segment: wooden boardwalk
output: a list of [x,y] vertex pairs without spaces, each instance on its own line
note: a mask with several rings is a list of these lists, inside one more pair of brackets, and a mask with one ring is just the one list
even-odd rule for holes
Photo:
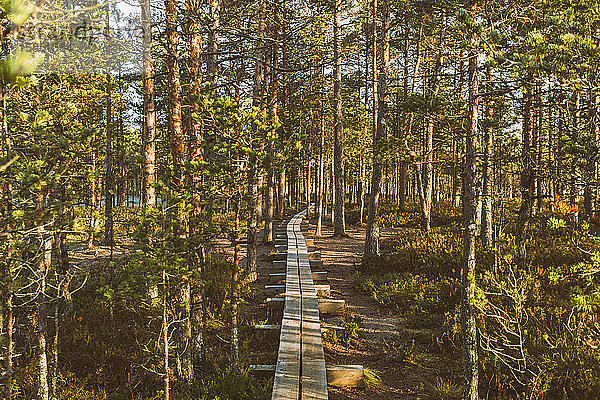
[[272,400],[288,399],[292,400],[305,399],[327,399],[327,373],[321,336],[321,329],[319,313],[319,305],[310,264],[306,241],[301,231],[301,223],[306,212],[301,212],[292,217],[278,239],[282,239],[284,234],[287,244],[285,287],[285,302],[281,327],[279,348],[274,380]]

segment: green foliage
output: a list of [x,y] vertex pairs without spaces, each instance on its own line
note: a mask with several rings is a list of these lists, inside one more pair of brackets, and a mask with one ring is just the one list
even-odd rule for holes
[[[514,227],[514,208],[508,208],[495,219],[505,232],[499,238],[496,253],[478,250],[477,261],[476,291],[481,348],[480,355],[484,377],[496,399],[528,391],[551,398],[591,398],[599,389],[600,355],[596,348],[600,342],[598,331],[598,314],[600,310],[599,274],[600,264],[599,239],[589,233],[589,224],[583,231],[566,226],[563,211],[541,213],[533,222],[527,244],[529,258],[526,270],[514,270],[514,241],[511,231]],[[368,293],[381,305],[404,317],[409,328],[430,329],[432,333],[431,347],[437,347],[448,364],[459,346],[460,332],[459,281],[462,249],[460,233],[455,224],[435,228],[429,233],[408,229],[384,242],[381,256],[366,259],[355,280],[356,287]],[[455,398],[457,387],[449,380],[435,382],[427,390],[435,398]],[[509,353],[503,356],[502,333],[507,328],[521,332],[522,339],[518,342],[507,332],[504,337],[512,337],[512,344],[522,346],[523,354]],[[521,358],[527,366],[523,372],[517,372],[515,360]],[[508,325],[501,325],[498,315],[509,315],[512,322]],[[409,209],[398,214],[405,219],[415,211]],[[489,346],[498,348],[499,353],[484,351]],[[452,212],[441,211],[449,214],[442,218],[452,220]],[[391,218],[383,212],[382,219]]]
[[364,379],[364,384],[367,389],[372,390],[376,390],[381,387],[382,383],[382,380],[380,376],[373,370],[369,368],[365,368],[363,369]]
[[457,400],[461,399],[462,393],[462,387],[458,384],[452,382],[439,376],[433,383],[429,383],[432,394],[433,399],[440,400]]

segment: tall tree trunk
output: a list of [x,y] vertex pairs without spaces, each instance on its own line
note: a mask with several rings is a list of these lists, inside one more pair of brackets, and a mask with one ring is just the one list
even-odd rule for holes
[[[264,239],[265,243],[271,243],[273,239],[274,194],[275,190],[275,145],[277,130],[273,130],[273,138],[268,139],[267,149],[269,156],[269,163],[267,173],[267,180],[265,212]],[[276,16],[275,18],[276,22],[273,28],[273,39],[271,63],[272,67],[270,76],[271,84],[269,111],[271,121],[275,122],[278,118],[278,60],[279,54],[278,50],[279,34],[279,23],[278,10],[276,6],[275,12]]]
[[[422,187],[423,197],[421,203],[422,225],[423,230],[427,232],[431,230],[431,212],[433,196],[434,173],[433,166],[433,151],[434,153],[433,143],[434,129],[435,129],[433,116],[429,115],[425,117],[424,158],[424,166],[422,175]],[[446,25],[446,21],[444,21],[444,25],[441,31],[439,41],[439,47],[434,66],[429,82],[429,94],[431,98],[431,107],[438,94],[439,88],[439,73],[440,75],[443,59],[443,50]]]
[[525,244],[527,231],[531,217],[534,201],[535,165],[535,158],[532,153],[532,139],[533,117],[532,108],[534,95],[532,86],[533,76],[528,74],[524,83],[523,108],[522,147],[522,152],[523,168],[521,174],[521,193],[522,199],[517,222],[515,238],[515,244],[517,252],[517,261],[520,267],[525,267],[526,249]]
[[[382,51],[381,66],[378,78],[378,108],[376,128],[373,140],[373,166],[367,223],[365,246],[364,252],[365,256],[379,254],[379,231],[378,210],[383,166],[382,153],[383,148],[387,135],[387,77],[389,68],[390,56],[390,7],[389,0],[383,0],[382,7]],[[377,0],[373,0],[373,8],[375,14]],[[374,71],[379,70],[375,66]],[[375,25],[374,31],[377,30]]]
[[[578,89],[576,89],[574,94],[573,117],[571,137],[574,146],[577,146],[579,141],[579,130],[580,128],[579,124],[581,117],[581,91]],[[579,192],[577,185],[578,181],[577,176],[578,172],[578,168],[577,163],[573,155],[571,162],[570,194],[570,201],[572,205],[576,205]]]
[[371,0],[372,10],[372,46],[371,51],[372,69],[371,82],[373,94],[372,113],[372,134],[375,139],[378,135],[378,125],[379,121],[378,117],[379,107],[379,96],[378,87],[379,69],[377,57],[378,18],[378,0]]
[[343,167],[343,146],[344,140],[341,89],[341,42],[340,38],[341,22],[341,9],[340,0],[334,0],[334,60],[335,64],[334,71],[334,94],[333,98],[334,104],[334,157],[335,193],[334,232],[334,236],[346,236],[345,217],[345,189]]
[[[0,318],[0,329],[4,329],[4,323],[6,323],[6,336],[5,369],[5,388],[4,392],[7,400],[13,400],[13,395],[12,386],[13,382],[14,330],[14,311],[13,307],[14,293],[14,287],[13,254],[14,254],[11,230],[13,225],[9,222],[5,225],[7,232],[4,244],[6,247],[6,264],[5,269],[0,277],[3,281],[2,288],[4,292],[0,297],[0,302],[5,302],[0,308],[0,313],[4,314]],[[12,147],[8,129],[6,100],[7,92],[6,84],[0,81],[1,99],[0,109],[2,113],[1,128],[1,133],[3,153],[5,160],[10,160],[12,155],[11,147]],[[2,195],[0,206],[0,211],[6,215],[11,215],[13,203],[11,193],[12,188],[9,180],[5,180],[1,185]]]
[[153,41],[152,36],[151,5],[149,0],[141,0],[142,17],[143,47],[143,93],[144,115],[143,142],[144,151],[143,164],[143,175],[144,205],[148,207],[154,207],[156,203],[155,184],[155,173],[156,151],[155,136],[156,138],[156,114],[154,98],[154,68],[151,49]]
[[[485,147],[483,165],[483,210],[482,229],[481,234],[482,242],[485,247],[491,247],[493,239],[493,217],[492,213],[493,197],[493,166],[492,166],[494,146],[494,99],[490,95],[486,98],[485,113],[484,117],[486,123],[484,133],[484,143]],[[488,84],[488,91],[491,91],[492,70],[489,64],[486,68],[486,77]]]
[[178,50],[177,13],[176,5],[174,0],[165,0],[165,20],[166,26],[165,31],[166,39],[167,61],[167,77],[169,85],[168,89],[169,95],[169,113],[171,136],[171,153],[173,161],[174,179],[175,185],[181,190],[184,185],[183,164],[185,156],[185,143],[182,123],[181,104],[181,95],[182,91],[181,87],[179,63]]
[[220,22],[220,18],[221,0],[209,0],[208,37],[207,60],[207,70],[208,80],[212,88],[215,89],[218,79],[218,66],[217,62]]
[[365,207],[366,185],[366,166],[365,160],[361,155],[360,159],[360,163],[359,167],[360,173],[360,200],[359,198],[360,206],[360,219],[359,221],[361,224],[364,223],[365,211]]
[[13,337],[14,331],[13,294],[13,276],[12,263],[9,256],[6,280],[8,280],[6,305],[5,309],[6,315],[6,340],[5,373],[6,375],[5,390],[6,400],[13,400],[12,382],[13,384],[13,367],[14,345],[14,341]]
[[278,179],[278,218],[283,219],[285,213],[286,203],[286,199],[285,192],[286,184],[285,186],[286,180],[285,165],[282,165],[281,169],[278,174],[277,181]]
[[[112,247],[114,242],[113,225],[113,199],[115,191],[115,183],[113,167],[113,137],[112,114],[112,101],[111,97],[112,87],[112,82],[110,70],[110,61],[107,61],[106,70],[106,145],[105,186],[105,209],[104,207],[105,218],[104,243]],[[110,3],[106,2],[106,36],[105,53],[108,60],[110,60],[108,46],[108,42],[110,35]]]
[[587,175],[584,200],[586,216],[589,218],[592,214],[597,206],[598,168],[598,157],[600,134],[600,95],[596,85],[595,75],[592,80],[594,87],[590,89],[590,114],[592,143],[588,147],[588,164],[586,174]]
[[46,276],[51,265],[52,241],[50,237],[42,232],[42,243],[43,252],[40,256],[38,268],[39,280],[39,287],[37,295],[37,309],[34,317],[35,321],[35,331],[37,339],[36,354],[38,374],[37,381],[37,400],[49,400],[48,366],[47,353],[47,315],[46,292]]
[[[258,169],[256,156],[253,152],[249,157],[248,166],[248,206],[249,214],[247,222],[247,264],[246,268],[250,280],[256,280],[257,256],[256,239],[258,226],[259,210],[259,193],[257,183]],[[265,0],[260,0],[258,7],[258,38],[255,49],[256,57],[254,76],[253,99],[253,106],[264,109],[264,94],[265,86],[263,81],[264,77],[264,50],[265,20],[266,4]]]
[[169,400],[170,394],[170,384],[169,351],[168,317],[167,313],[168,307],[168,290],[167,275],[165,270],[163,269],[162,273],[163,295],[162,319],[163,327],[162,331],[163,348],[164,378],[164,400]]
[[[462,141],[459,135],[455,135],[453,138],[454,155],[453,153],[453,173],[452,200],[454,208],[457,209],[460,207],[461,197],[461,192],[459,179],[460,175],[459,172],[461,169],[461,152],[460,150]],[[459,80],[458,87],[458,96],[462,103],[464,88],[464,62],[463,57],[460,57],[458,76]]]
[[91,157],[90,174],[91,178],[90,183],[90,192],[89,217],[87,237],[87,248],[92,250],[93,246],[94,234],[96,223],[96,211],[97,207],[96,186],[96,153],[95,149],[96,137],[95,133],[93,131],[91,139],[91,150],[90,159]]
[[239,272],[240,248],[239,242],[240,222],[240,216],[239,204],[241,203],[241,199],[236,199],[234,202],[235,216],[234,237],[233,241],[234,249],[234,256],[232,273],[231,278],[230,298],[231,306],[231,358],[233,362],[237,364],[239,361],[239,346],[238,323],[238,306]]
[[[325,191],[324,184],[325,174],[324,167],[325,133],[325,103],[321,94],[320,97],[320,109],[319,124],[320,144],[319,149],[318,172],[318,188],[316,210],[316,236],[322,236],[322,227],[324,208],[324,199]],[[321,79],[325,80],[324,71],[324,65],[321,68]]]
[[469,89],[469,126],[467,132],[465,151],[465,165],[463,175],[463,266],[462,276],[461,327],[462,333],[464,378],[463,385],[463,400],[478,400],[478,358],[477,329],[475,315],[475,272],[476,266],[475,249],[476,223],[475,219],[476,205],[476,200],[474,188],[476,161],[476,153],[479,121],[478,114],[479,82],[477,68],[478,54],[472,49],[469,53],[468,83]]
[[[188,98],[189,106],[195,115],[199,116],[201,112],[200,106],[194,99],[201,93],[202,79],[202,37],[201,10],[202,6],[199,0],[186,0],[188,22],[187,27],[190,79],[190,92]],[[196,272],[204,279],[204,263],[206,255],[202,252],[200,257],[198,248],[200,244],[198,236],[202,234],[202,200],[201,196],[202,188],[202,179],[201,172],[188,168],[187,173],[187,185],[192,192],[191,207],[189,212],[187,261],[190,272]],[[204,334],[206,317],[205,313],[206,303],[203,284],[198,289],[193,291],[189,289],[191,299],[189,321],[191,333],[191,352],[190,357],[193,364],[200,364],[205,358]],[[188,160],[190,164],[201,164],[204,160],[204,149],[202,144],[204,140],[204,130],[202,118],[193,116],[190,122]],[[190,371],[193,373],[193,366]]]
[[[536,106],[537,110],[536,117],[536,134],[535,149],[537,158],[536,163],[539,167],[543,165],[544,146],[543,141],[543,119],[544,111],[543,96],[542,94],[543,88],[541,83],[536,85]],[[536,199],[536,208],[538,212],[541,211],[543,204],[543,198],[544,194],[543,191],[544,183],[542,174],[536,174],[536,191],[535,195]]]

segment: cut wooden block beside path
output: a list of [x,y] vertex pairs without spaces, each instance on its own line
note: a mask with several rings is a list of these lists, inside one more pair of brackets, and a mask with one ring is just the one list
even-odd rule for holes
[[[326,373],[327,385],[335,387],[345,387],[349,388],[360,387],[364,386],[364,368],[360,365],[332,365],[326,367]],[[267,376],[272,375],[275,371],[275,365],[250,365],[250,372],[256,375]]]

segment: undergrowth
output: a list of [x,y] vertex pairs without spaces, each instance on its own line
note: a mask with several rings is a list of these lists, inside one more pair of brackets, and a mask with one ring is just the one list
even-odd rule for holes
[[[600,391],[600,284],[600,242],[589,223],[576,224],[573,217],[561,211],[560,205],[553,205],[553,211],[543,210],[533,218],[527,240],[527,266],[523,270],[515,267],[514,237],[516,206],[509,204],[494,214],[498,232],[495,249],[485,251],[478,244],[477,259],[477,303],[480,338],[481,391],[494,399],[534,397],[540,399],[593,399]],[[462,248],[462,233],[459,213],[446,203],[433,208],[432,231],[424,232],[419,229],[418,206],[410,205],[405,212],[398,212],[393,204],[384,204],[381,209],[381,222],[384,227],[403,227],[401,233],[383,242],[380,256],[366,258],[355,276],[355,287],[370,294],[383,308],[404,318],[407,329],[406,341],[416,339],[427,354],[411,354],[406,360],[441,356],[442,367],[460,377],[460,329],[460,283]],[[456,387],[448,380],[436,382],[423,390],[435,398],[456,398]]]

